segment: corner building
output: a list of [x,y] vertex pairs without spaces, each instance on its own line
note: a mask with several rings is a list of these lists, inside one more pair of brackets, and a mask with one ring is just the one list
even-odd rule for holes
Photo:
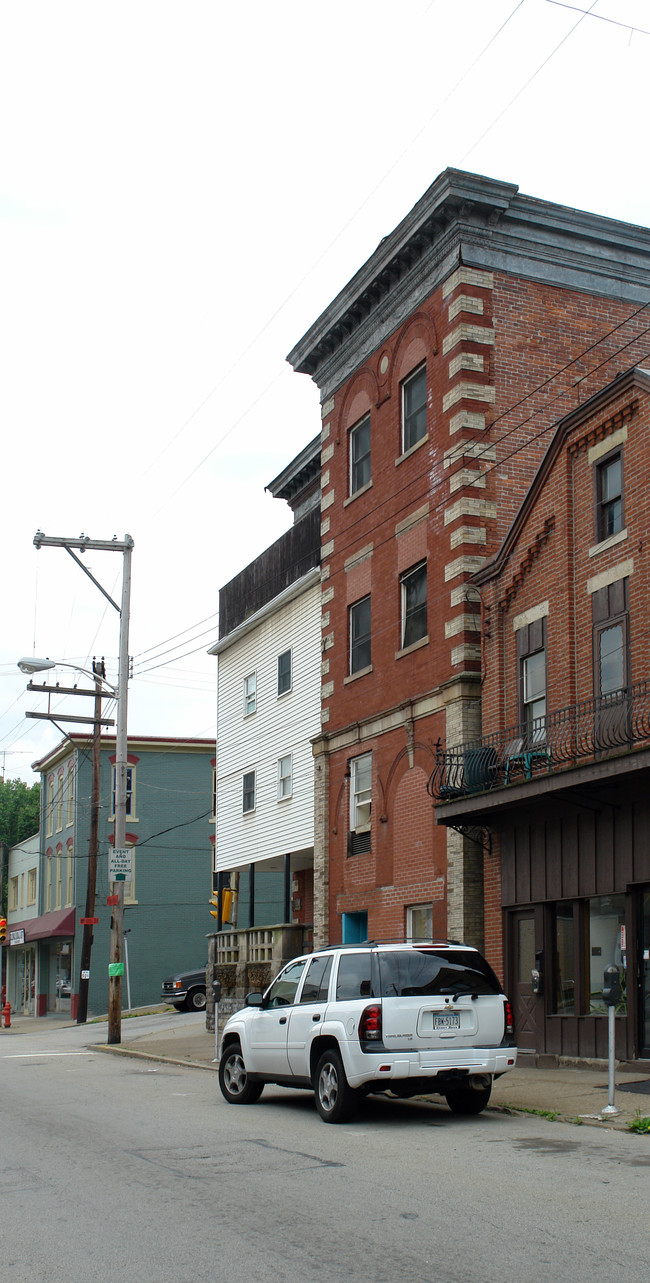
[[457,938],[484,948],[484,848],[461,829],[437,827],[427,785],[443,745],[456,746],[481,734],[481,615],[479,593],[469,579],[498,548],[545,453],[554,422],[650,350],[648,299],[650,295],[650,231],[520,195],[517,186],[447,169],[328,307],[288,356],[293,368],[314,378],[322,394],[321,525],[322,588],[321,733],[315,741],[314,944],[368,938]]

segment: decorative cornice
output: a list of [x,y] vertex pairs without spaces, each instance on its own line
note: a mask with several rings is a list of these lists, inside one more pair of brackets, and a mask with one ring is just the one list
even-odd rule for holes
[[326,400],[460,265],[482,271],[505,271],[549,284],[632,302],[645,302],[650,271],[650,230],[519,194],[518,186],[463,171],[446,169],[310,328],[286,358],[296,371],[313,376]]

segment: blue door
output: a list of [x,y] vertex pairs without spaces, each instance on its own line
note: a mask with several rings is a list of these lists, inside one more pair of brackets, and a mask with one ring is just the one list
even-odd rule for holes
[[368,937],[368,919],[367,912],[342,913],[342,940],[343,944],[360,943],[365,942]]

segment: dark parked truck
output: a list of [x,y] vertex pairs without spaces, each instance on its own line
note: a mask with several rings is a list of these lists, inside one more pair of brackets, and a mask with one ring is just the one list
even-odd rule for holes
[[173,1005],[179,1010],[204,1010],[206,1003],[206,968],[177,973],[163,981],[161,996],[162,1001]]

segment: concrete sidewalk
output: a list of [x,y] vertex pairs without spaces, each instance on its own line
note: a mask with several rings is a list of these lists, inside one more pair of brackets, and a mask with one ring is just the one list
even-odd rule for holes
[[[624,1131],[636,1117],[650,1117],[650,1074],[617,1069],[615,1103],[620,1113],[612,1118],[601,1119],[601,1112],[608,1102],[608,1067],[598,1062],[592,1067],[536,1068],[522,1063],[518,1067],[497,1080],[492,1091],[491,1106],[553,1117],[566,1121],[612,1127]],[[119,1054],[134,1055],[195,1066],[216,1072],[214,1035],[207,1032],[173,1028],[138,1038],[130,1038],[119,1047],[101,1047],[105,1050]],[[628,1090],[636,1085],[641,1091]]]

